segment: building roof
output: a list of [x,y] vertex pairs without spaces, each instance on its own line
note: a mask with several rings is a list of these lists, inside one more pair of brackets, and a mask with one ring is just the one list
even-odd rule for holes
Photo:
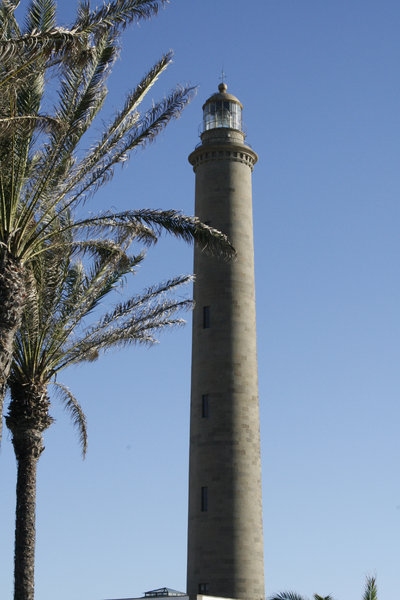
[[151,598],[174,597],[180,597],[182,600],[189,597],[183,592],[178,591],[167,587],[163,587],[157,589],[145,592],[143,597],[137,598],[113,599],[114,600],[141,600]]
[[183,596],[187,595],[183,592],[178,591],[170,588],[165,587],[161,588],[160,588],[146,592],[145,593],[144,597],[169,597]]

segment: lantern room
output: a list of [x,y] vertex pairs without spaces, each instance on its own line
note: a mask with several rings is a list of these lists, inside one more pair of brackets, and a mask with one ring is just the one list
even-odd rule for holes
[[218,88],[220,92],[213,95],[207,100],[203,106],[203,132],[213,129],[226,128],[242,131],[242,105],[236,97],[227,93],[227,84],[221,83]]

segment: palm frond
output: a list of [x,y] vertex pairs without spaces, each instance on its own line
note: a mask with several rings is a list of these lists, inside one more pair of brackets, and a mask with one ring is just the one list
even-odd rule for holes
[[228,239],[223,233],[201,222],[198,217],[183,215],[181,212],[173,210],[159,210],[144,209],[136,211],[129,211],[115,215],[119,219],[135,222],[140,222],[152,228],[158,238],[163,231],[173,235],[187,242],[191,242],[195,241],[204,252],[227,258],[231,258],[235,255],[235,251]]
[[[67,284],[71,282],[66,281],[64,296],[59,319],[62,323],[66,338],[100,303],[118,284],[122,285],[123,279],[126,274],[133,271],[134,267],[143,260],[143,255],[129,256],[121,250],[119,253],[112,253],[108,254],[100,253],[86,272],[83,271],[82,263],[78,262],[71,267],[71,278],[72,286]],[[81,276],[79,280],[73,279],[73,272],[78,266],[81,270]]]
[[168,297],[176,288],[192,281],[192,276],[181,276],[152,287],[122,303],[116,305],[113,310],[107,313],[92,326],[86,329],[80,338],[71,341],[69,348],[65,350],[63,360],[59,362],[58,366],[54,365],[54,370],[60,370],[69,365],[92,359],[97,356],[99,352],[134,344],[139,343],[152,344],[157,341],[154,334],[161,329],[178,326],[185,323],[182,319],[173,317],[178,311],[187,310],[192,307],[192,301],[188,299],[179,299]]
[[201,222],[198,217],[185,215],[175,210],[164,210],[142,209],[134,211],[127,211],[116,213],[105,213],[101,217],[79,222],[87,227],[92,225],[100,231],[100,228],[114,226],[130,226],[138,228],[138,240],[147,241],[143,234],[147,236],[147,229],[142,231],[141,226],[145,226],[152,235],[152,241],[156,240],[164,231],[188,242],[196,241],[204,251],[230,259],[234,254],[234,250],[226,236],[217,230]]
[[160,59],[144,77],[131,93],[127,96],[124,107],[116,114],[111,122],[106,128],[100,140],[75,168],[64,190],[65,195],[79,183],[87,179],[87,174],[91,173],[95,168],[101,168],[101,161],[107,158],[106,164],[108,164],[111,155],[117,148],[121,146],[121,141],[127,133],[131,131],[133,127],[137,125],[140,117],[137,108],[163,71],[165,70],[172,60],[172,54],[170,51]]
[[268,598],[268,600],[305,600],[303,597],[298,594],[294,592],[282,592]]
[[[112,350],[121,349],[128,346],[140,344],[149,346],[158,343],[156,335],[158,331],[185,325],[185,321],[180,318],[168,318],[167,311],[168,307],[164,306],[159,312],[159,314],[154,314],[153,320],[150,319],[151,314],[146,320],[139,323],[137,319],[133,317],[129,322],[125,322],[114,329],[96,333],[92,332],[91,336],[78,342],[70,352],[65,354],[65,360],[59,364],[59,371],[74,364],[79,364],[86,361],[91,362],[97,359],[100,353]],[[180,309],[188,309],[191,304],[189,300],[173,303],[169,308],[169,312],[172,313]]]
[[13,69],[0,79],[0,88],[5,86],[7,82],[24,72],[24,69],[33,65],[37,59],[46,60],[51,56],[70,52],[74,49],[76,54],[87,48],[87,43],[80,32],[69,30],[63,27],[55,27],[47,31],[36,31],[18,36],[0,39],[0,60],[5,67],[12,64],[15,58],[23,49],[25,61],[24,64]]
[[28,12],[25,21],[25,26],[24,33],[32,33],[36,31],[46,32],[52,30],[56,25],[56,5],[54,0],[31,0]]
[[[232,259],[235,255],[235,251],[225,234],[201,222],[198,217],[185,215],[175,210],[164,210],[142,209],[134,211],[126,211],[115,213],[108,211],[96,216],[70,222],[65,225],[65,231],[85,231],[90,235],[109,235],[114,231],[132,235],[135,240],[147,244],[155,243],[163,232],[170,234],[189,243],[196,242],[202,250],[208,254],[219,256],[224,259]],[[63,244],[62,238],[57,242],[61,230],[54,228],[48,232],[48,222],[44,221],[43,234],[27,240],[31,256],[44,251],[43,240],[50,241],[55,244]],[[54,220],[58,217],[54,215]]]
[[65,408],[71,417],[74,425],[77,428],[83,457],[85,457],[87,450],[87,426],[86,417],[80,405],[69,389],[64,385],[56,381],[52,381],[52,385],[56,388],[57,394]]
[[64,195],[71,194],[75,203],[79,200],[85,200],[111,179],[116,165],[125,163],[132,151],[144,147],[155,139],[158,134],[164,129],[171,119],[178,117],[184,108],[190,101],[196,91],[194,87],[178,87],[170,95],[158,103],[138,119],[131,116],[131,121],[127,120],[124,130],[118,130],[106,141],[100,142],[89,157],[82,162],[72,174],[71,180],[66,180],[63,191]]
[[[4,64],[10,63],[23,47],[25,54],[25,64],[31,64],[40,55],[47,58],[53,55],[53,61],[59,53],[68,59],[87,49],[92,45],[96,45],[100,37],[106,33],[114,35],[126,28],[130,23],[149,18],[158,12],[160,6],[168,0],[117,0],[106,3],[99,9],[91,11],[88,2],[82,2],[79,7],[76,20],[70,28],[56,27],[54,20],[54,3],[49,0],[38,0],[33,3],[26,19],[25,30],[22,36],[17,26],[14,14],[17,3],[7,0],[2,2],[2,10],[0,16],[0,30],[3,34],[0,39],[0,61]],[[0,86],[6,82],[0,79]]]
[[[58,212],[57,206],[62,205],[62,200],[55,189],[73,163],[73,152],[80,139],[90,125],[101,105],[105,92],[101,92],[103,74],[113,60],[114,48],[105,41],[103,45],[96,49],[95,55],[92,62],[87,59],[85,69],[76,69],[73,81],[67,90],[65,82],[63,88],[66,92],[61,103],[64,107],[56,116],[55,121],[64,125],[50,130],[49,136],[53,143],[44,145],[40,157],[36,157],[35,163],[31,163],[33,167],[30,175],[25,193],[29,199],[25,204],[24,209],[14,227],[18,232],[13,240],[14,246],[19,245],[19,240],[26,239],[27,243],[20,247],[20,251],[27,252],[31,246],[32,239],[41,238],[41,226],[48,230],[49,216],[55,218]],[[39,221],[37,217],[38,210],[42,213]],[[32,229],[32,222],[36,222],[36,228]]]
[[137,21],[150,18],[158,12],[160,6],[169,0],[114,0],[103,5],[103,7],[93,11],[89,11],[89,2],[82,2],[80,8],[77,19],[72,27],[78,31],[90,32],[94,33],[105,28],[122,30],[133,21]]
[[101,106],[105,93],[105,77],[116,57],[118,50],[108,35],[103,37],[87,56],[83,68],[69,67],[65,70],[60,95],[59,115],[61,119],[68,120],[69,128],[69,135],[66,139],[69,147],[74,147],[75,141],[74,131],[81,135],[86,129]]
[[[65,231],[69,230],[76,233],[76,235],[83,234],[90,236],[102,236],[109,235],[129,236],[131,240],[139,241],[147,245],[154,244],[157,240],[157,233],[151,227],[144,223],[137,213],[139,211],[125,211],[121,213],[115,213],[111,211],[103,211],[95,216],[91,216],[87,218],[72,221],[65,227]],[[57,232],[52,231],[47,238],[52,242],[57,244]],[[160,211],[154,211],[155,214]]]
[[30,203],[31,211],[35,208],[40,199],[45,193],[48,188],[55,197],[53,205],[60,202],[60,197],[57,191],[60,183],[74,163],[73,153],[78,143],[90,125],[103,103],[106,93],[104,78],[108,73],[116,55],[116,48],[111,44],[109,39],[104,36],[97,46],[88,53],[84,65],[65,66],[62,80],[60,84],[59,104],[55,114],[56,120],[64,124],[63,130],[59,129],[50,132],[49,143],[44,146],[36,161],[34,171],[32,172],[28,192],[31,198]]
[[377,586],[375,577],[367,577],[367,579],[363,596],[363,600],[377,600],[378,598]]
[[47,254],[43,254],[29,265],[27,272],[27,295],[21,325],[16,335],[14,352],[13,373],[19,371],[19,377],[24,379],[26,383],[31,380],[47,382],[51,369],[49,365],[48,357],[54,345],[63,343],[64,339],[63,325],[58,318],[59,308],[63,301],[63,293],[68,275],[68,256],[52,249]]
[[21,133],[21,127],[25,127],[28,131],[36,127],[36,132],[45,132],[51,129],[58,128],[61,126],[61,122],[55,118],[47,115],[31,115],[18,115],[7,117],[0,117],[0,139],[6,133],[10,131]]
[[14,13],[19,4],[19,0],[2,0],[0,7],[0,38],[1,40],[5,38],[20,34],[20,30]]
[[[70,245],[69,253],[63,246],[52,245],[44,250],[32,263],[34,271],[31,299],[24,314],[23,322],[17,339],[20,350],[15,362],[21,372],[34,373],[40,371],[40,378],[46,381],[71,345],[71,339],[79,339],[79,332],[83,325],[84,321],[114,287],[121,285],[126,274],[133,273],[134,269],[143,259],[143,254],[129,256],[125,253],[130,241],[130,236],[119,237],[118,247],[114,240],[103,240],[83,243],[84,254],[89,255],[90,260],[85,259],[86,267],[80,259],[71,260],[78,247],[80,254],[83,248],[79,245]],[[34,313],[38,323],[34,329],[32,319]]]
[[[133,256],[127,254],[127,250],[130,244],[127,244],[124,237],[120,236],[113,239],[94,238],[90,238],[82,240],[72,240],[71,245],[71,257],[75,257],[79,256],[86,259],[88,257],[94,260],[102,259],[103,260],[121,260],[120,267],[124,261],[129,261],[129,272],[134,273],[134,268],[142,262],[145,257],[144,250]],[[55,242],[54,246],[64,249],[63,244],[58,245]]]

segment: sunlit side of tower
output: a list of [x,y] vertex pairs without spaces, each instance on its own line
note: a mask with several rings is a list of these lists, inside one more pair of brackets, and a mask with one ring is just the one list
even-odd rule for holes
[[257,370],[251,175],[258,156],[245,142],[242,124],[242,106],[238,99],[227,92],[227,86],[221,83],[217,92],[204,103],[201,143],[188,157],[196,176],[196,215],[203,221],[227,234],[237,253],[236,259],[229,261],[209,257],[195,250],[194,269],[196,276],[194,295],[190,436],[188,550],[187,591],[191,597],[198,594],[248,600],[262,600],[264,596],[264,577],[259,412]]

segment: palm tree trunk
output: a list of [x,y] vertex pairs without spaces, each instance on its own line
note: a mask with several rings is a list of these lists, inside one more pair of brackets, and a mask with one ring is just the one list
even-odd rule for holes
[[26,295],[25,284],[25,270],[21,262],[17,260],[6,251],[1,253],[0,262],[0,438],[1,440],[3,408],[6,386],[10,370],[12,358],[14,338],[20,324]]
[[49,401],[45,384],[32,382],[21,386],[11,378],[9,382],[11,393],[11,401],[6,419],[7,426],[12,433],[12,440],[17,463],[16,510],[14,562],[14,600],[34,600],[34,579],[36,524],[36,492],[37,462],[44,448],[43,441],[43,433],[52,422],[49,412]]
[[38,459],[43,449],[42,436],[40,432],[32,431],[25,431],[18,439],[14,436],[13,442],[17,458],[18,472],[17,476],[16,497],[15,553],[14,558],[14,600],[34,600],[34,568],[35,564],[36,512],[36,480]]

